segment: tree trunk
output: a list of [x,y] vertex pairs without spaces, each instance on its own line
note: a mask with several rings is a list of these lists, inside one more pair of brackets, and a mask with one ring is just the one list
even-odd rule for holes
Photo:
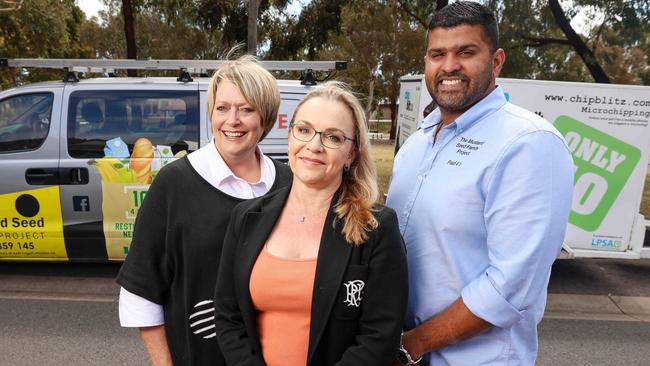
[[[134,25],[133,9],[132,8],[131,0],[122,0],[122,11],[124,19],[124,29],[126,41],[127,49],[127,59],[137,59],[137,54],[135,38]],[[127,75],[130,77],[137,77],[137,70],[127,70]]]
[[369,119],[372,108],[373,98],[374,100],[375,79],[376,78],[372,77],[368,85],[368,97],[365,109],[366,118]]
[[398,109],[397,102],[397,98],[391,98],[390,105],[391,124],[390,133],[389,139],[393,141],[394,141],[396,137],[397,119]]
[[258,0],[248,0],[248,16],[247,39],[247,47],[248,53],[252,55],[256,55],[257,39],[257,29],[258,7]]
[[571,26],[569,21],[566,17],[560,5],[558,0],[549,0],[548,3],[557,24],[563,32],[575,50],[582,59],[594,79],[598,83],[611,83],[610,79],[596,60],[595,56]]
[[[420,18],[416,13],[416,12],[411,9],[408,4],[407,4],[402,0],[398,0],[397,3],[400,9],[418,22],[422,25],[424,29],[428,29],[429,22],[424,18]],[[448,5],[448,0],[436,0],[436,11],[437,11]]]

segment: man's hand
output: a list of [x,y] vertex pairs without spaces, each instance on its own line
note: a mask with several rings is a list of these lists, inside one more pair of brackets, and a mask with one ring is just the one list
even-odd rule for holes
[[[418,359],[426,353],[440,349],[475,336],[492,328],[493,325],[478,317],[471,312],[464,303],[460,297],[453,303],[440,313],[429,319],[417,327],[409,331],[404,333],[402,340],[404,347],[409,353],[413,359]],[[396,359],[392,366],[402,366]]]

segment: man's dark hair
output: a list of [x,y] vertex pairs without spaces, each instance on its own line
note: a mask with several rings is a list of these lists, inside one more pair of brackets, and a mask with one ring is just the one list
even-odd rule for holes
[[429,24],[427,34],[427,45],[430,31],[436,28],[451,28],[463,25],[480,25],[483,30],[484,36],[488,42],[492,53],[499,48],[498,32],[498,28],[495,16],[488,8],[476,2],[468,1],[457,1],[446,6],[434,14]]

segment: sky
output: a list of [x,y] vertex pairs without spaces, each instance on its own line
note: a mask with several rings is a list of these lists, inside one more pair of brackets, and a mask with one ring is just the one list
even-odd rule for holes
[[76,0],[77,5],[83,10],[88,18],[93,16],[97,16],[99,11],[104,9],[105,7],[104,3],[100,0]]
[[[87,18],[91,18],[93,16],[98,16],[98,12],[105,9],[105,6],[102,0],[76,0],[77,5],[85,12]],[[291,4],[289,9],[289,13],[298,14],[302,8],[306,4],[311,0],[293,0]]]

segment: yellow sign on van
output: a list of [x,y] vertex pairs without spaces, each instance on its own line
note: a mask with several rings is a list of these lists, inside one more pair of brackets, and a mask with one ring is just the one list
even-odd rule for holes
[[63,234],[63,225],[58,186],[50,187],[0,195],[0,259],[23,260],[67,260],[67,254]]
[[108,258],[112,260],[125,258],[129,248],[132,236],[133,228],[137,212],[150,185],[131,184],[108,182],[102,182],[103,214],[103,227],[105,236]]
[[173,156],[171,147],[162,145],[154,146],[148,138],[140,138],[135,142],[132,154],[128,157],[128,150],[125,143],[119,137],[108,141],[105,150],[106,156],[93,161],[101,177],[102,185],[102,200],[103,226],[107,252],[109,260],[119,260],[125,258],[129,250],[136,216],[151,183],[161,168],[175,159],[183,156],[188,152],[182,151]]

